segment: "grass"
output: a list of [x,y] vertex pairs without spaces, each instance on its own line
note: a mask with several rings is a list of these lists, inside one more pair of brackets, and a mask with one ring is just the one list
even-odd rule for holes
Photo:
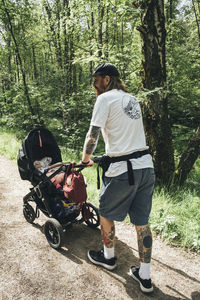
[[150,219],[151,226],[153,230],[159,234],[165,240],[171,243],[199,251],[200,251],[200,200],[195,190],[192,191],[188,188],[182,188],[172,192],[168,192],[164,189],[160,190],[156,189],[154,195],[152,211]]
[[17,161],[16,160],[18,151],[21,146],[21,142],[17,140],[15,134],[13,133],[8,132],[5,130],[1,128],[0,139],[0,155],[1,155],[9,159]]
[[[160,235],[165,240],[169,243],[192,249],[196,251],[200,252],[200,184],[199,186],[200,178],[200,159],[197,160],[193,169],[186,183],[183,188],[174,187],[169,191],[164,188],[156,187],[153,199],[152,211],[151,214],[150,221],[153,231]],[[2,129],[0,135],[0,155],[7,157],[9,159],[16,161],[18,150],[21,145],[21,141],[17,140],[14,134]],[[92,168],[87,168],[83,170],[83,174],[86,178],[87,184],[88,201],[98,206],[99,190],[97,190],[97,180],[96,165]],[[65,148],[61,146],[63,161],[74,161],[78,162],[81,158],[77,158],[76,153]]]

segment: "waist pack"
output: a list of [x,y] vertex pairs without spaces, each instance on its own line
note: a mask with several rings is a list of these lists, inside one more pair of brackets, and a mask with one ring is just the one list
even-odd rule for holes
[[104,155],[101,158],[98,164],[97,171],[97,186],[98,190],[100,188],[100,184],[99,167],[100,167],[103,169],[102,180],[104,180],[105,174],[105,173],[108,169],[111,163],[119,162],[121,161],[125,161],[127,162],[127,166],[128,176],[129,185],[134,185],[134,179],[132,165],[130,161],[130,159],[136,159],[141,157],[144,155],[149,154],[149,150],[144,150],[142,151],[137,151],[130,154],[116,157],[111,157]]
[[76,203],[81,203],[86,202],[87,196],[86,186],[85,181],[83,175],[79,172],[73,169],[74,163],[70,164],[66,172],[65,176],[63,189],[65,197],[71,201],[75,202]]

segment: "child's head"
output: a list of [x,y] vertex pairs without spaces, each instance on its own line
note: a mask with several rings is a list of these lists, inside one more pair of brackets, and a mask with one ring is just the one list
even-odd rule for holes
[[36,169],[39,170],[46,168],[51,164],[52,158],[50,157],[44,157],[42,160],[38,160],[34,161],[34,162],[33,164]]

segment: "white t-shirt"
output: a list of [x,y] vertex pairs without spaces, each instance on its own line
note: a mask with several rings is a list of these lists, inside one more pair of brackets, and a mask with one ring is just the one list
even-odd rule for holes
[[[135,97],[121,90],[114,89],[98,96],[94,107],[90,125],[100,127],[104,138],[106,155],[111,157],[116,156],[120,156],[130,154],[136,151],[141,151],[149,148],[146,144],[140,105]],[[152,156],[148,154],[136,159],[131,159],[133,169],[149,168],[153,168]],[[127,171],[127,163],[124,161],[111,164],[105,175],[109,177],[117,176]]]

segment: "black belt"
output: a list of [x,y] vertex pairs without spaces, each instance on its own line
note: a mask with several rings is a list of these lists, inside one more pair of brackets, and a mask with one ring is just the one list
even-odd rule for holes
[[97,171],[97,184],[98,190],[100,187],[100,182],[99,171],[99,167],[102,167],[103,170],[102,179],[104,182],[105,173],[108,169],[111,163],[119,162],[122,161],[126,161],[127,163],[128,177],[129,183],[130,185],[134,185],[134,179],[132,165],[130,161],[130,159],[136,159],[143,156],[144,155],[149,154],[149,150],[142,150],[144,151],[139,151],[126,155],[114,157],[110,157],[105,155],[101,158],[98,164]]

